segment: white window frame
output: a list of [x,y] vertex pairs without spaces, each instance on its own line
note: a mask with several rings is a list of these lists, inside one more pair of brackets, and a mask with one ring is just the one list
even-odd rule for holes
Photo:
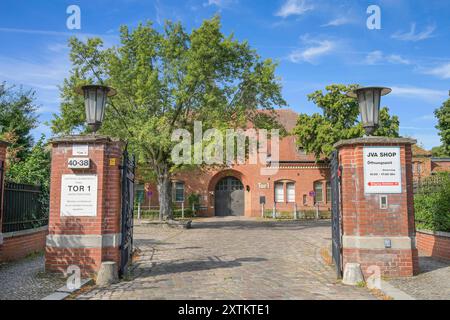
[[[286,186],[287,202],[290,203],[295,203],[296,201],[295,182],[288,182],[287,181]],[[294,188],[289,188],[292,187]]]
[[274,197],[275,203],[283,203],[285,202],[284,187],[284,183],[280,182],[276,182],[274,186]]
[[[313,186],[314,186],[315,197],[314,198],[315,203],[319,203],[320,204],[325,202],[323,202],[324,200],[323,198],[324,194],[323,181],[316,181]],[[321,199],[319,202],[318,197],[318,193],[316,187],[316,185],[321,185]]]
[[[185,202],[185,183],[181,181],[177,181],[173,182],[173,189],[174,195],[173,193],[174,198],[174,202],[177,203],[181,203]],[[182,195],[183,200],[177,200],[177,187],[178,185],[182,185],[182,189],[178,189],[183,191],[183,197]]]

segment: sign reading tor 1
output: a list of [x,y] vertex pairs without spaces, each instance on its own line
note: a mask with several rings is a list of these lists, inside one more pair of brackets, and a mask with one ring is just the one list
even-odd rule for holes
[[401,176],[400,147],[365,147],[363,152],[364,158],[364,190],[366,194],[393,194],[402,193]]
[[97,175],[73,175],[70,174],[62,176],[61,191],[61,216],[74,216],[81,217],[83,216],[88,217],[90,216],[95,217],[97,214],[97,186],[98,182]]

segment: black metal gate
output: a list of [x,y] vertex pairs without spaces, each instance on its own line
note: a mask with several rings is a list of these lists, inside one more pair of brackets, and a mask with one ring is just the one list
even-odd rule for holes
[[335,265],[338,278],[342,278],[342,261],[341,226],[340,203],[341,192],[340,191],[340,171],[338,152],[336,149],[332,154],[331,159],[331,187],[332,209],[332,253],[333,261]]
[[130,157],[126,149],[123,154],[123,162],[121,167],[122,171],[122,195],[121,229],[122,236],[121,247],[121,251],[120,274],[122,275],[126,273],[131,262],[133,250],[133,225],[134,203],[134,190],[135,168],[135,160],[133,156]]

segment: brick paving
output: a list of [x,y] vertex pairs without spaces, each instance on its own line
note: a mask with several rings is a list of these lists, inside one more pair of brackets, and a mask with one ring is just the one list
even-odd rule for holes
[[421,300],[450,300],[450,261],[437,260],[430,257],[421,256],[419,260],[420,268],[421,273],[417,276],[412,278],[394,279],[389,280],[388,282],[395,287],[403,291],[412,297]]
[[59,288],[65,285],[65,280],[51,275],[44,274],[44,257],[42,254],[20,260],[12,263],[0,264],[0,300],[38,300],[43,298],[52,293]]
[[329,221],[313,222],[272,222],[241,218],[213,218],[194,221],[192,230],[183,230],[135,226],[135,244],[141,251],[141,256],[131,272],[128,280],[105,288],[95,288],[89,292],[79,295],[78,299],[207,299],[349,299],[376,299],[366,288],[348,287],[336,280],[334,269],[324,264],[320,252],[321,248],[331,246],[331,229]]

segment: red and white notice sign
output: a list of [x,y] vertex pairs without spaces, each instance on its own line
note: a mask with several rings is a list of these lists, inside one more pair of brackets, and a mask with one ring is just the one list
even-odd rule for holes
[[365,147],[363,152],[364,156],[364,189],[366,194],[391,194],[402,193],[401,178],[402,177],[401,172],[400,149],[399,147]]

